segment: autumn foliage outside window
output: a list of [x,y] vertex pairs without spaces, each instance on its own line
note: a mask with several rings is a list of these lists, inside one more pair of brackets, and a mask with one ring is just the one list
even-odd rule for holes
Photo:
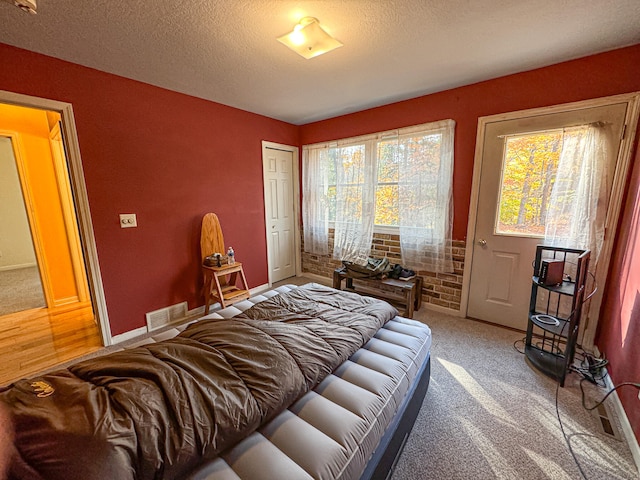
[[[328,222],[333,222],[335,229],[333,258],[362,262],[368,257],[374,226],[398,228],[404,261],[423,263],[425,254],[432,258],[450,253],[452,209],[453,139],[454,121],[444,121],[399,130],[343,140],[330,144],[304,146],[303,151],[303,219],[305,227],[305,251],[319,254],[323,244],[322,231],[328,228]],[[434,267],[433,271],[444,271],[447,267]]]
[[545,131],[547,132],[506,137],[504,146],[502,181],[499,204],[499,212],[495,229],[497,234],[544,237],[546,219],[549,209],[549,202],[563,145],[563,130]]
[[[329,211],[329,221],[336,222],[336,191],[341,187],[345,194],[345,203],[351,211],[351,217],[358,217],[362,211],[362,202],[365,186],[365,162],[368,155],[367,149],[371,147],[375,164],[373,182],[375,203],[374,212],[374,226],[399,226],[399,167],[402,159],[409,164],[418,176],[437,177],[440,165],[442,135],[437,133],[405,136],[400,143],[396,137],[390,140],[382,140],[366,144],[337,148],[329,148],[327,152],[328,177],[327,196]],[[418,208],[418,199],[411,195],[405,203]],[[428,189],[435,191],[438,187],[437,178],[431,178]],[[435,202],[421,207],[436,208]]]

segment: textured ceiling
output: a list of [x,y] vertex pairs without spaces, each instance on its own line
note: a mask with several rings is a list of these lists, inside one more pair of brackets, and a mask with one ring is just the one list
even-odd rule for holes
[[[28,15],[8,3],[0,2],[0,38],[1,42],[299,125],[314,121],[617,48],[640,42],[640,0],[305,0],[38,0],[38,15]],[[307,61],[276,41],[276,37],[288,32],[302,16],[315,16],[326,30],[345,44],[343,48]]]

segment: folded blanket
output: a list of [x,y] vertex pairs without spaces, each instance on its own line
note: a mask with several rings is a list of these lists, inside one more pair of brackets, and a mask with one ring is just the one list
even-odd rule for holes
[[16,446],[10,478],[54,480],[61,479],[180,479],[198,464],[230,447],[271,419],[316,385],[370,339],[381,326],[397,314],[394,308],[381,301],[313,284],[309,284],[260,303],[231,320],[203,320],[192,325],[177,338],[84,361],[65,369],[33,379],[20,381],[0,395],[0,400],[9,405],[16,427]]

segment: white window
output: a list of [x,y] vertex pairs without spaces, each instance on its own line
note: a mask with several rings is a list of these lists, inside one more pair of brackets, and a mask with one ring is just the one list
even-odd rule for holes
[[[444,257],[446,249],[450,258],[452,214],[453,133],[454,121],[448,120],[400,130],[341,140],[334,143],[303,146],[303,217],[305,228],[305,252],[326,253],[323,246],[327,242],[324,233],[332,221],[335,228],[334,258],[356,261],[366,260],[370,248],[374,226],[395,228],[400,234],[403,262],[431,263],[434,257]],[[434,271],[450,271],[451,267],[441,266]]]

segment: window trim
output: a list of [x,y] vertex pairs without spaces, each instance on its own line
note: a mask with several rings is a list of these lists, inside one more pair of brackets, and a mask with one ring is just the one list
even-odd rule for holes
[[[370,136],[359,141],[355,142],[346,142],[343,146],[335,143],[327,145],[329,149],[334,148],[338,148],[364,146],[365,156],[366,157],[366,152],[370,152],[370,157],[374,162],[373,168],[375,172],[375,181],[373,185],[374,195],[377,204],[377,186],[392,185],[399,186],[399,181],[391,182],[378,182],[378,143],[390,139],[390,134],[383,136]],[[399,225],[396,226],[376,224],[374,219],[374,233],[399,233]],[[341,184],[342,187],[347,186],[359,186],[364,187],[366,181],[356,183],[349,183]],[[338,183],[336,177],[336,183],[327,184],[328,190],[332,187],[337,189]],[[335,220],[329,220],[328,224],[330,228],[335,228]]]
[[[376,225],[374,221],[366,220],[367,237],[370,233],[405,236],[410,261],[433,263],[434,271],[453,272],[451,248],[453,221],[453,187],[455,120],[447,119],[387,131],[303,145],[303,178],[305,192],[310,193],[303,209],[303,222],[308,222],[312,227],[305,231],[305,251],[326,254],[324,246],[329,228],[338,231],[341,225],[333,219],[327,219],[325,212],[332,210],[325,200],[331,196],[328,191],[338,189],[337,178],[331,178],[332,183],[328,183],[329,177],[335,177],[330,168],[326,168],[326,160],[339,161],[332,153],[348,147],[365,146],[367,166],[365,185],[372,186],[376,189],[391,185],[403,186],[411,184],[410,175],[395,182],[378,182],[378,171],[371,166],[378,167],[378,144],[393,139],[398,139],[401,144],[411,146],[411,142],[406,142],[404,137],[437,137],[437,144],[430,147],[445,148],[438,153],[441,161],[424,165],[439,169],[438,173],[424,180],[430,184],[435,181],[439,186],[436,192],[426,191],[425,207],[429,207],[429,214],[423,221],[416,218],[415,211],[408,212],[407,225]],[[421,254],[423,248],[429,249],[429,255],[423,258]],[[358,245],[357,256],[362,254],[363,245]],[[437,213],[442,207],[448,210],[447,214]],[[385,210],[389,203],[383,199]],[[371,202],[368,195],[364,200]],[[350,228],[357,228],[349,222]],[[306,242],[311,245],[307,251]],[[432,228],[425,232],[429,224]]]

